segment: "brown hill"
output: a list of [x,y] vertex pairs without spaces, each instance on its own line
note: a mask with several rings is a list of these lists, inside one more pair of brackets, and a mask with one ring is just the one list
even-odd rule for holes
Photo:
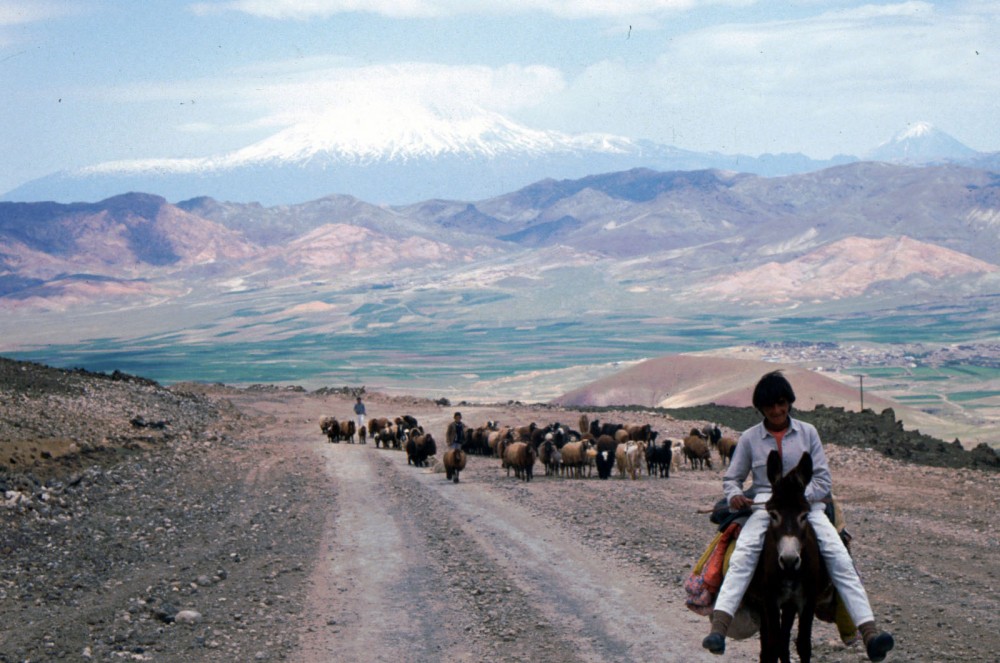
[[988,274],[1000,271],[995,265],[956,251],[904,236],[879,238],[849,237],[823,246],[798,258],[770,262],[752,269],[735,272],[700,289],[704,295],[734,300],[767,303],[779,303],[791,300],[825,300],[859,296],[874,286],[889,281],[900,281],[913,277],[923,277],[936,280],[969,275]]
[[[742,407],[750,406],[753,387],[761,376],[770,371],[782,369],[792,383],[796,393],[796,407],[805,410],[814,409],[817,404],[854,410],[860,409],[860,395],[858,390],[823,374],[799,367],[756,360],[686,355],[672,355],[645,361],[618,373],[595,381],[553,400],[554,404],[571,407],[633,405],[652,407],[677,408],[712,403]],[[882,398],[865,395],[865,407],[878,411],[898,405]]]

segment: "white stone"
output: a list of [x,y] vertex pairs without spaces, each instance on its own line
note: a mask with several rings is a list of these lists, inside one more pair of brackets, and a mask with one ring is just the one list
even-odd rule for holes
[[202,614],[194,610],[182,610],[175,615],[174,620],[176,623],[189,624],[193,624],[201,621]]

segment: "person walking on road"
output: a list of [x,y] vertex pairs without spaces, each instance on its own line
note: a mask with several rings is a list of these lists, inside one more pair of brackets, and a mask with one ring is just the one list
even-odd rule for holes
[[365,427],[366,409],[361,397],[358,395],[353,410],[356,416],[356,425],[359,430]]

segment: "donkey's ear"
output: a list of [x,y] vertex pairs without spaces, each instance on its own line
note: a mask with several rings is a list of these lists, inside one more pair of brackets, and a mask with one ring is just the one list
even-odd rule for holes
[[773,449],[769,454],[767,460],[767,475],[770,482],[773,486],[782,477],[783,469],[783,465],[781,456],[779,452]]
[[796,470],[804,487],[809,484],[813,474],[813,464],[811,456],[807,451],[801,457]]

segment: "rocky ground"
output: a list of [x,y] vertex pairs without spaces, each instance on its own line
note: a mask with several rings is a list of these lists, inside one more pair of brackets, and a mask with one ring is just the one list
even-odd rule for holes
[[[326,442],[317,425],[321,415],[347,416],[352,399],[347,392],[181,385],[170,389],[130,376],[64,372],[0,360],[0,620],[0,661],[94,660],[205,661],[664,661],[717,660],[699,650],[707,622],[685,609],[682,583],[713,532],[703,510],[717,498],[722,470],[677,469],[669,479],[569,479],[538,476],[528,484],[507,476],[493,459],[473,457],[457,486],[432,470],[408,466],[402,452]],[[991,516],[1000,482],[996,470],[929,466],[886,456],[872,449],[826,444],[836,486],[854,536],[853,550],[878,616],[898,639],[889,661],[993,661],[998,647],[998,530]],[[367,394],[371,416],[415,415],[440,441],[454,407],[427,400]],[[467,422],[576,422],[580,412],[510,403],[501,405],[460,405]],[[624,410],[599,413],[601,420],[652,423],[664,436],[679,435],[703,420]],[[814,634],[817,661],[864,661],[859,648],[841,646],[831,625],[819,624]],[[725,661],[755,661],[756,641],[731,642]]]

